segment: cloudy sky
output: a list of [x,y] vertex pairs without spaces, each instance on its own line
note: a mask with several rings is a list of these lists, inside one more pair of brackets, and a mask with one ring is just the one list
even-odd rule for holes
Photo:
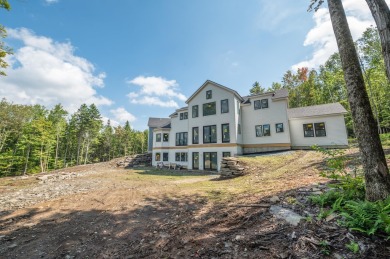
[[[196,0],[191,1],[173,0],[120,0],[103,2],[94,0],[31,0],[27,1],[11,1],[11,11],[0,10],[3,24],[8,30],[7,44],[13,48],[15,54],[8,58],[9,67],[6,72],[8,76],[0,78],[0,97],[19,104],[41,104],[49,108],[60,102],[69,112],[74,112],[83,103],[96,103],[105,119],[110,118],[114,125],[121,124],[128,120],[135,129],[146,130],[148,117],[166,117],[176,109],[185,105],[185,101],[207,78],[236,90],[242,95],[247,95],[251,86],[256,80],[267,89],[273,82],[280,82],[283,75],[287,70],[302,67],[317,67],[325,62],[337,49],[326,4],[317,13],[307,12],[309,0]],[[358,39],[364,30],[374,23],[365,0],[343,0],[353,37]]]

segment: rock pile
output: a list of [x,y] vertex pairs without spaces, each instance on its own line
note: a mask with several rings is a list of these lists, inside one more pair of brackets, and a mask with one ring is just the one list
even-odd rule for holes
[[152,154],[150,153],[145,153],[143,154],[138,154],[131,156],[126,157],[124,161],[120,161],[117,163],[117,167],[125,167],[127,168],[145,166],[151,166],[152,160]]
[[240,164],[238,159],[233,157],[224,157],[221,162],[221,171],[220,169],[221,176],[222,178],[229,177],[234,177],[243,175],[245,172],[245,167],[241,165]]

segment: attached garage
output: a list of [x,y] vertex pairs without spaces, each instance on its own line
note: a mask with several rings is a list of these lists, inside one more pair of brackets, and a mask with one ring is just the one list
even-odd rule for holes
[[346,148],[348,144],[347,132],[344,119],[344,116],[347,112],[343,106],[339,103],[328,104],[320,105],[296,108],[288,109],[287,112],[289,121],[291,140],[291,145],[293,149],[307,149],[314,145],[316,145],[328,148]]

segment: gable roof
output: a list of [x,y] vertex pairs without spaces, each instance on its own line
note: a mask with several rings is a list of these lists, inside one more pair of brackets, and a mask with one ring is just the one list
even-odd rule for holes
[[200,87],[188,98],[186,102],[187,104],[201,91],[205,88],[207,84],[211,84],[227,91],[230,92],[236,96],[241,102],[245,100],[236,92],[236,91],[232,89],[217,83],[210,80],[206,80],[201,87]]
[[339,114],[346,114],[347,112],[345,108],[339,103],[329,103],[331,104],[326,104],[318,105],[303,107],[287,109],[288,118],[290,119],[293,118],[308,117],[324,115]]
[[243,104],[250,103],[250,99],[253,98],[261,97],[272,94],[271,100],[275,100],[287,98],[289,94],[288,89],[284,88],[280,89],[275,91],[267,92],[259,94],[255,94],[246,96],[243,97]]
[[170,123],[171,122],[170,118],[158,118],[150,117],[148,121],[148,127],[155,128],[159,127],[163,127]]

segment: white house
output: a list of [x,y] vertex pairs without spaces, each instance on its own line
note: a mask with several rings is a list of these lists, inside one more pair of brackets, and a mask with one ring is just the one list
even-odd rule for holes
[[344,119],[345,109],[338,103],[288,109],[288,92],[286,88],[273,92],[242,97],[234,90],[214,82],[208,80],[185,102],[188,106],[178,109],[167,118],[149,118],[149,152],[153,153],[152,164],[156,166],[158,162],[179,164],[189,169],[210,170],[219,170],[219,165],[222,157],[263,152],[307,148],[315,144],[326,147],[348,147],[347,134]]

